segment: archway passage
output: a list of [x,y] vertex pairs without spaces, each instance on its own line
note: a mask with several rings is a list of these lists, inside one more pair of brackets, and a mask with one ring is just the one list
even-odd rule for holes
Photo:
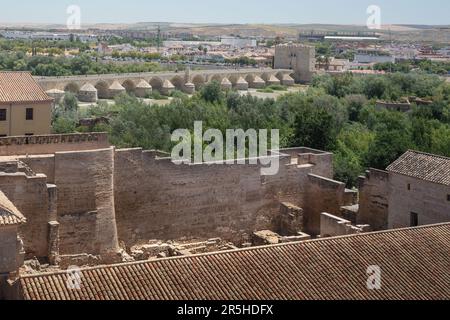
[[103,81],[99,81],[95,86],[98,92],[98,98],[103,99],[108,99],[109,97],[109,86],[107,82]]
[[215,75],[211,78],[211,82],[212,82],[214,81],[219,83],[219,85],[222,81],[222,76],[220,75]]
[[135,83],[131,80],[125,80],[122,85],[126,90],[126,91],[128,94],[133,93],[135,93],[136,89],[136,87]]
[[163,82],[163,80],[162,79],[158,77],[153,77],[149,82],[153,89],[153,91],[157,90],[160,94],[162,92]]
[[173,85],[175,86],[176,90],[183,91],[184,89],[184,81],[180,76],[176,76],[170,80]]
[[200,75],[198,75],[193,78],[192,83],[196,86],[194,87],[198,90],[200,89],[205,85],[206,81],[204,77]]

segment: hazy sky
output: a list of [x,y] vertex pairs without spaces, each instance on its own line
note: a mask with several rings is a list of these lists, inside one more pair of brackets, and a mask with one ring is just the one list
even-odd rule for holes
[[152,22],[193,22],[204,23],[208,22],[223,23],[319,23],[342,24],[365,24],[367,19],[366,8],[372,4],[380,6],[382,10],[382,24],[450,24],[450,0],[444,0],[271,0],[98,0],[30,0],[12,1],[0,0],[1,5],[0,14],[0,22],[65,23],[67,19],[66,8],[72,4],[80,5],[82,16],[82,23],[109,22],[115,23]]

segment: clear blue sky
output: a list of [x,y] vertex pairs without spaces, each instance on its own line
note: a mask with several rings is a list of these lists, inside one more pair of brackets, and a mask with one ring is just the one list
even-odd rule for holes
[[110,22],[115,23],[152,22],[245,23],[319,23],[342,24],[365,24],[367,19],[366,8],[372,4],[380,5],[382,12],[382,24],[450,24],[450,1],[446,0],[68,0],[16,0],[3,3],[0,12],[0,23],[15,22],[50,23],[63,23],[67,20],[66,9],[69,4],[78,4],[82,11],[82,23],[101,23]]

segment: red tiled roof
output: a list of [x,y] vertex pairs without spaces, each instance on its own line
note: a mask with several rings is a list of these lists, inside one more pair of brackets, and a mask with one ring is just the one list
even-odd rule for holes
[[4,193],[0,191],[0,228],[1,226],[10,225],[18,225],[22,224],[26,222],[25,218],[20,212],[11,202],[4,194]]
[[408,151],[388,167],[387,171],[396,173],[408,176],[427,181],[450,186],[450,158],[414,151]]
[[28,103],[45,102],[50,102],[54,100],[44,92],[44,91],[33,78],[29,72],[0,72],[0,104]]
[[[20,284],[25,300],[234,300],[238,299],[261,300],[284,300],[398,299],[450,299],[450,224],[430,226],[309,241],[301,243],[288,244],[185,257],[118,265],[105,266],[81,270],[81,289],[72,291],[66,286],[68,276],[65,272],[21,277]],[[367,290],[367,268],[377,264],[381,269],[381,290]]]

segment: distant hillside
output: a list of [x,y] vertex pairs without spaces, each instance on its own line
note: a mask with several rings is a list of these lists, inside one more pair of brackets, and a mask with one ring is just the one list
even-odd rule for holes
[[[141,22],[132,24],[110,23],[94,24],[84,25],[84,29],[122,30],[126,29],[131,30],[156,30],[159,25],[163,32],[189,32],[196,35],[205,36],[211,36],[234,35],[246,37],[272,37],[279,36],[291,38],[295,38],[301,32],[356,32],[373,31],[364,26],[356,25],[311,24],[202,24],[182,23],[160,22]],[[450,42],[450,26],[412,25],[383,25],[381,30],[377,30],[382,39],[389,40],[410,41],[442,42],[440,43]],[[0,24],[0,28],[47,29],[63,29],[64,25],[49,25],[25,24]]]

